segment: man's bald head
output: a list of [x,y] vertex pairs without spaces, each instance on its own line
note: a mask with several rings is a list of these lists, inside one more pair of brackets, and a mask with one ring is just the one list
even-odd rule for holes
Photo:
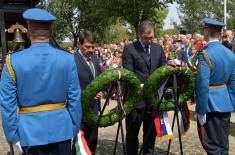
[[231,42],[233,37],[233,31],[230,30],[226,30],[225,33],[225,35],[228,41]]
[[225,33],[227,36],[232,36],[233,34],[234,33],[230,30],[226,30]]

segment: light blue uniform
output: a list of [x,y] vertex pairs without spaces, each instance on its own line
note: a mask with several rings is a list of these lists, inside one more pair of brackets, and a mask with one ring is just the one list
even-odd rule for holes
[[[2,109],[2,118],[4,130],[7,140],[13,143],[20,141],[22,146],[29,146],[42,145],[70,139],[74,137],[79,131],[82,112],[80,100],[80,90],[78,76],[73,55],[64,51],[52,47],[47,43],[34,43],[30,48],[11,54],[11,63],[17,78],[17,87],[13,82],[5,65],[3,70],[1,83],[0,98]],[[44,104],[65,102],[68,101],[68,105],[66,109],[17,115],[17,107],[23,107],[34,106]]]
[[[1,111],[2,113],[2,121],[4,132],[8,141],[14,144],[19,141],[22,146],[31,146],[46,145],[52,143],[68,140],[74,137],[79,131],[80,127],[82,112],[80,98],[81,93],[77,70],[73,55],[65,51],[54,48],[45,42],[46,43],[33,43],[30,48],[11,54],[11,65],[16,75],[16,85],[13,81],[5,64],[4,67],[0,87],[0,103],[2,107]],[[24,12],[23,16],[26,20],[36,22],[44,24],[37,26],[48,26],[49,28],[51,22],[55,21],[55,17],[49,13],[43,10],[35,8],[36,9],[30,9]],[[65,103],[66,101],[67,105],[66,108],[57,110],[46,111],[22,114],[17,114],[17,107],[33,107],[45,104],[50,104]]]
[[[198,72],[196,79],[196,112],[202,116],[208,112],[232,112],[235,107],[235,57],[234,53],[225,47],[218,41],[214,41],[210,43],[205,49],[211,62],[213,66],[211,72],[209,66],[200,52],[198,58],[199,63],[199,67]],[[209,86],[218,86],[226,83],[227,87],[221,88],[209,88]]]
[[204,18],[203,21],[205,24],[204,29],[205,39],[209,41],[207,45],[198,55],[198,73],[196,79],[196,111],[198,115],[197,127],[201,143],[207,154],[219,155],[227,155],[229,148],[229,128],[231,113],[235,107],[235,56],[233,52],[221,44],[218,39],[223,26],[225,26],[225,24],[221,22],[214,19],[208,18]]

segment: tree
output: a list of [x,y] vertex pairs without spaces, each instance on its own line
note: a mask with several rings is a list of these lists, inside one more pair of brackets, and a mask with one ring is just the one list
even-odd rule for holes
[[53,13],[57,18],[55,25],[55,37],[62,42],[65,37],[69,37],[73,42],[76,47],[79,32],[85,29],[89,30],[93,32],[97,35],[99,40],[103,40],[107,35],[107,31],[108,31],[121,19],[122,23],[128,23],[135,32],[137,37],[137,28],[139,23],[144,20],[150,20],[154,23],[157,30],[162,29],[163,25],[163,20],[167,15],[168,11],[166,8],[165,4],[174,1],[172,0],[134,0],[108,0],[68,0],[64,1],[58,0],[49,0],[41,2],[41,7]]
[[58,0],[47,0],[49,1],[44,1],[38,6],[40,7],[47,10],[52,13],[57,17],[57,21],[55,22],[54,29],[54,35],[56,39],[57,40],[61,42],[62,41],[67,37],[71,40],[73,41],[73,47],[77,46],[78,39],[79,35],[80,32],[85,29],[89,30],[93,32],[99,36],[99,38],[103,38],[104,31],[105,31],[107,27],[111,25],[111,20],[112,18],[106,14],[106,13],[102,7],[98,8],[95,8],[96,4],[95,5],[95,0],[91,1],[85,0],[68,0],[64,1]]
[[200,32],[201,30],[202,24],[201,20],[204,18],[208,17],[209,18],[214,18],[221,21],[223,20],[223,6],[221,2],[221,0],[212,0],[214,1],[208,0],[196,0],[198,1],[192,0],[177,0],[179,13],[180,13],[179,16],[181,22],[181,26],[183,30],[185,30],[190,33]]
[[116,19],[108,14],[106,9],[104,7],[100,2],[100,0],[77,0],[76,3],[77,8],[81,11],[80,20],[80,24],[83,29],[86,29],[91,31],[95,33],[98,38],[98,40],[103,40],[105,37],[105,33],[110,26],[114,23],[115,23]]
[[228,5],[228,16],[229,14],[227,24],[228,25],[227,28],[230,29],[235,29],[235,0],[229,0],[228,3],[227,7]]
[[57,41],[61,42],[67,37],[72,40],[73,40],[73,46],[76,46],[77,44],[78,36],[81,29],[80,22],[80,10],[76,7],[75,2],[74,0],[68,0],[64,1],[56,0],[47,0],[49,1],[44,1],[40,4],[39,8],[40,7],[47,10],[57,17],[57,19],[54,25],[53,31],[54,33],[54,35]]
[[132,40],[135,36],[133,37],[131,28],[130,27],[126,22],[121,20],[117,20],[116,22],[109,27],[107,29],[104,33],[105,37],[103,39],[104,41],[113,42],[118,42],[124,39],[129,39],[127,40],[131,39]]
[[155,28],[155,32],[156,36],[160,36],[161,31],[163,28],[164,24],[164,20],[166,17],[168,13],[168,8],[162,8],[158,9],[155,9],[155,13],[156,12],[152,17],[149,17],[149,21],[150,19],[154,24]]
[[129,23],[135,30],[136,36],[138,36],[138,34],[137,29],[140,22],[146,20],[150,20],[154,22],[158,26],[163,26],[163,19],[166,17],[167,13],[166,6],[166,4],[171,2],[174,0],[127,0],[108,0],[110,1],[104,0],[96,0],[100,2],[98,4],[102,5],[104,7],[107,14],[114,17],[121,18]]

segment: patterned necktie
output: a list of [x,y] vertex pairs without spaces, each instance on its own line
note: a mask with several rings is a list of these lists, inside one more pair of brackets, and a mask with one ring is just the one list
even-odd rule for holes
[[94,66],[92,62],[90,57],[88,58],[87,59],[88,65],[91,71],[94,78],[95,78],[95,71]]

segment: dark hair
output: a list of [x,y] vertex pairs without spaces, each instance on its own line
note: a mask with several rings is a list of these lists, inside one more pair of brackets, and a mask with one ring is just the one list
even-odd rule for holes
[[49,38],[50,38],[52,31],[51,29],[42,29],[30,27],[29,26],[28,31],[31,32],[30,40],[31,39],[43,40]]
[[180,39],[175,39],[173,42],[173,44],[178,43],[176,42],[182,43],[182,40]]
[[232,46],[233,46],[231,42],[230,44],[230,42],[226,40],[227,41],[223,41],[222,44],[229,49],[232,50]]
[[85,30],[79,34],[79,41],[81,45],[84,44],[85,41],[92,43],[95,43],[96,41],[96,40],[95,36],[92,34],[93,33],[87,30]]
[[147,20],[146,21],[142,21],[138,26],[138,33],[140,34],[145,32],[149,32],[153,30],[154,32],[154,25],[152,24],[153,23]]
[[219,38],[221,34],[221,30],[210,29],[206,29],[208,33],[209,36],[214,38],[216,38],[214,37]]

